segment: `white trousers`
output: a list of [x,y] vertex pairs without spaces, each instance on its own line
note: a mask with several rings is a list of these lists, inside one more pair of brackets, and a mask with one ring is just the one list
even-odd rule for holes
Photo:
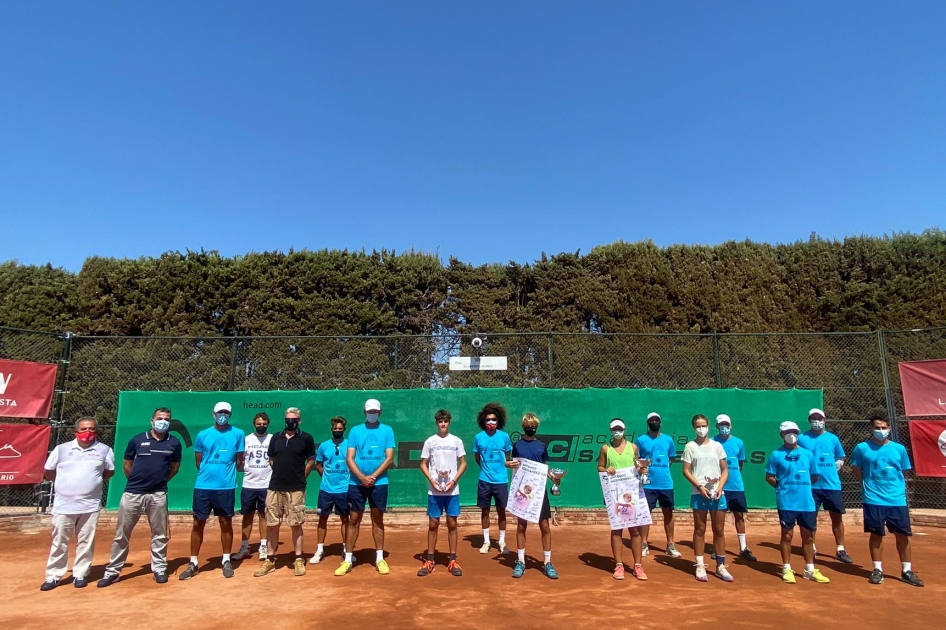
[[93,556],[95,532],[99,515],[97,511],[92,513],[69,515],[56,514],[52,516],[52,542],[45,575],[46,581],[59,581],[64,577],[68,564],[68,546],[74,534],[76,538],[75,557],[72,570],[73,579],[88,578]]

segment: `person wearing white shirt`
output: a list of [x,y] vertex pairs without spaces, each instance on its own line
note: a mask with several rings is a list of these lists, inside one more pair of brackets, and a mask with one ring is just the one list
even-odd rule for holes
[[72,571],[74,587],[81,588],[86,587],[94,550],[94,536],[101,506],[103,482],[113,476],[115,471],[114,454],[111,448],[97,440],[97,423],[92,417],[82,417],[75,424],[75,440],[52,448],[45,464],[45,477],[54,483],[54,500],[52,510],[52,543],[47,563],[45,579],[40,590],[49,591],[57,587],[64,576],[68,565],[68,547],[74,533],[77,539]]
[[240,560],[251,555],[249,539],[252,533],[254,515],[257,515],[260,540],[259,555],[261,561],[268,556],[267,528],[265,520],[265,506],[272,472],[267,453],[273,435],[268,433],[271,418],[264,412],[260,412],[253,418],[254,433],[245,435],[244,472],[241,494],[242,540],[240,549],[233,555],[233,560]]

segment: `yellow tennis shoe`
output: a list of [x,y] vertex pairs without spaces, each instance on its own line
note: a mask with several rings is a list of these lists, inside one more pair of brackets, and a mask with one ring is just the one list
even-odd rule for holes
[[384,575],[389,574],[390,570],[388,565],[386,561],[382,559],[376,562],[376,567],[379,574]]
[[808,580],[814,581],[817,583],[830,583],[830,579],[825,576],[821,573],[819,569],[816,568],[810,571],[806,569],[803,574],[803,577]]
[[782,582],[790,584],[795,584],[796,582],[795,572],[790,568],[783,568],[782,573]]
[[352,568],[352,563],[347,561],[343,561],[337,569],[335,570],[334,575],[337,576],[343,576],[350,572]]

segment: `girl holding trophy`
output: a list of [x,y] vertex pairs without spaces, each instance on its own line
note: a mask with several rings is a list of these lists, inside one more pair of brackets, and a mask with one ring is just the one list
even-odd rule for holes
[[[598,472],[613,475],[620,469],[635,468],[640,476],[646,475],[649,461],[638,459],[638,446],[627,441],[625,437],[625,423],[619,418],[614,418],[610,423],[611,438],[609,443],[602,445],[598,459]],[[642,549],[642,535],[639,527],[632,527],[627,529],[631,537],[631,549],[634,562],[632,575],[639,580],[644,580],[648,579],[641,565]],[[611,530],[610,535],[611,547],[615,563],[613,578],[623,580],[625,576],[625,570],[622,558],[623,546],[623,529]]]
[[691,484],[691,506],[693,510],[694,527],[693,540],[696,559],[696,579],[701,582],[707,582],[707,574],[704,563],[705,534],[708,514],[710,515],[717,566],[716,576],[727,582],[734,581],[725,564],[725,514],[727,506],[723,489],[728,478],[727,457],[722,446],[709,438],[708,420],[706,416],[699,414],[694,416],[691,422],[697,437],[686,445],[682,459],[684,476]]

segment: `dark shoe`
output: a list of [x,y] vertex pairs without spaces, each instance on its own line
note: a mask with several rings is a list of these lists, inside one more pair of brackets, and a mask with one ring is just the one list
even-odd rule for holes
[[424,560],[421,567],[417,572],[417,576],[422,577],[428,576],[435,571],[435,562],[428,560]]
[[99,580],[96,584],[97,588],[104,588],[109,586],[119,580],[119,574],[106,574],[103,578]]
[[747,561],[753,562],[757,561],[757,559],[748,548],[744,548],[746,549],[741,550],[739,554],[740,558],[741,558]]
[[869,584],[880,584],[884,581],[884,576],[882,570],[878,569],[873,569],[869,577]]
[[844,563],[848,564],[852,564],[853,560],[849,554],[845,550],[841,550],[837,552],[836,559]]
[[50,580],[46,581],[41,585],[40,590],[44,592],[54,590],[59,584],[59,580]]
[[153,574],[154,581],[159,584],[164,584],[168,582],[168,575],[164,572],[159,572]]
[[73,584],[75,588],[85,588],[88,584],[88,580],[85,578],[73,578]]
[[924,586],[924,582],[912,571],[908,571],[902,572],[901,576],[901,580],[913,586],[922,587]]
[[[232,562],[228,561],[223,563],[222,569],[223,573],[223,577],[230,578],[234,577],[234,571],[231,563]],[[304,570],[304,565],[303,568]]]
[[179,580],[186,580],[190,579],[195,576],[199,573],[198,568],[195,564],[189,562],[187,566],[184,570],[179,576]]

